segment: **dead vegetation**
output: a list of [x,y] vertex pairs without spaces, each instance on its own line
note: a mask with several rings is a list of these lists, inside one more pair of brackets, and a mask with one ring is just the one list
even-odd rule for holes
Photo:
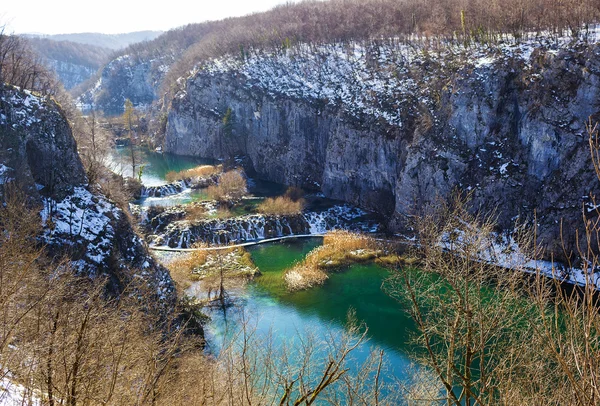
[[223,172],[222,165],[201,165],[194,168],[176,172],[177,171],[170,171],[166,173],[165,178],[168,182],[174,182],[179,180],[190,179],[205,178],[214,176],[219,174]]
[[93,279],[76,275],[68,260],[56,261],[47,257],[44,248],[37,246],[35,239],[40,230],[40,223],[35,208],[27,208],[25,195],[5,185],[4,193],[5,205],[0,206],[0,225],[5,232],[0,235],[0,363],[2,367],[2,378],[23,385],[23,405],[33,401],[49,405],[62,404],[160,404],[170,381],[175,377],[174,354],[199,345],[199,338],[184,337],[185,321],[179,330],[173,329],[177,321],[169,315],[156,315],[144,285],[130,284],[120,298],[108,296],[105,290],[106,277],[99,276]]
[[284,278],[288,289],[293,290],[302,290],[323,284],[328,279],[327,272],[336,269],[340,269],[353,263],[370,261],[375,259],[379,253],[376,243],[372,238],[359,234],[346,231],[332,231],[325,235],[322,246],[316,248],[309,253],[303,261],[296,265],[285,273]]
[[[198,250],[197,251],[187,252],[178,256],[172,260],[168,261],[165,265],[166,265],[176,285],[179,297],[183,296],[183,292],[190,287],[190,283],[199,279],[193,274],[194,270],[205,264],[208,256],[208,251]],[[199,248],[208,247],[205,244],[196,243],[191,248]]]
[[539,254],[534,234],[524,230],[519,233],[519,249],[523,252],[512,260],[510,270],[485,259],[505,255],[504,249],[495,245],[495,222],[493,214],[477,213],[459,193],[447,201],[426,209],[423,215],[415,218],[414,228],[420,243],[414,246],[414,256],[420,258],[419,269],[410,266],[398,267],[385,286],[386,292],[407,306],[418,330],[414,343],[421,350],[417,359],[431,371],[444,389],[439,393],[424,394],[422,400],[429,403],[455,405],[593,405],[599,403],[598,374],[600,313],[597,288],[592,279],[599,260],[594,242],[600,233],[597,220],[586,222],[581,257],[586,279],[583,286],[563,286],[558,273],[553,267],[551,275],[538,269],[529,274],[525,272],[529,258],[537,258]]
[[268,198],[266,199],[258,205],[257,210],[260,213],[270,215],[292,215],[301,213],[304,208],[305,203],[303,199],[295,201],[290,198],[286,196],[280,196],[275,198]]
[[257,206],[257,211],[260,213],[270,215],[292,215],[301,213],[304,209],[306,203],[303,197],[305,192],[301,188],[295,187],[289,187],[286,191],[284,195],[272,198],[267,198]]
[[235,169],[223,173],[220,175],[216,185],[210,186],[207,189],[207,194],[211,199],[219,201],[235,201],[240,199],[248,193],[246,179],[242,171],[243,170]]

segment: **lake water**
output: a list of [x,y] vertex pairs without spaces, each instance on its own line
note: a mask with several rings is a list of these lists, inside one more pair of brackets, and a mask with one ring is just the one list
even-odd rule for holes
[[[159,153],[146,148],[136,148],[136,153],[139,161],[139,165],[143,166],[141,181],[146,186],[160,186],[168,183],[165,179],[166,174],[171,171],[177,172],[193,168],[200,165],[210,165],[215,164],[214,160],[175,155],[167,153]],[[129,157],[130,153],[129,147],[116,147],[110,157],[109,167],[115,172],[127,177],[132,177],[132,172],[131,161]],[[136,164],[136,171],[140,168]],[[136,173],[135,178],[139,175]]]
[[223,313],[220,309],[209,312],[212,319],[206,329],[209,351],[217,352],[227,336],[234,334],[239,327],[239,313],[244,311],[244,316],[251,319],[251,324],[258,334],[271,334],[275,344],[299,345],[298,339],[309,332],[316,337],[323,338],[341,333],[346,323],[346,316],[349,309],[354,309],[358,320],[366,322],[369,340],[356,350],[350,367],[355,368],[368,358],[372,348],[383,349],[388,366],[385,376],[385,380],[404,379],[410,362],[408,355],[410,348],[407,344],[411,333],[415,331],[414,325],[399,303],[387,296],[381,289],[382,284],[389,274],[387,270],[375,264],[356,264],[341,272],[333,273],[323,286],[300,292],[288,292],[284,286],[283,275],[285,271],[303,258],[311,250],[321,244],[321,238],[291,240],[254,246],[248,249],[256,266],[260,269],[262,275],[235,293],[237,305]]

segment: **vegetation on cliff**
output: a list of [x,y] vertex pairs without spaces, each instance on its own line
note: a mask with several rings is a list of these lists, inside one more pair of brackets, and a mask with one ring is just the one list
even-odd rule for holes
[[[68,126],[60,108],[48,108],[35,93],[10,87],[9,96],[0,100],[1,163],[0,248],[0,360],[2,381],[21,386],[24,402],[80,404],[313,404],[323,399],[332,404],[391,404],[421,402],[460,405],[531,404],[596,405],[600,399],[598,370],[600,318],[598,295],[600,212],[590,191],[583,206],[585,230],[581,235],[569,226],[559,231],[573,234],[574,244],[561,246],[573,270],[541,267],[535,240],[524,238],[519,244],[496,233],[496,223],[465,208],[460,198],[422,214],[411,227],[418,237],[415,257],[421,258],[420,269],[399,266],[386,284],[387,293],[406,304],[419,330],[417,358],[426,367],[414,376],[414,385],[408,387],[382,381],[383,353],[373,353],[354,376],[345,365],[358,345],[366,339],[366,329],[350,317],[347,333],[323,338],[304,334],[300,351],[274,346],[271,338],[255,336],[245,312],[240,313],[240,328],[215,357],[199,353],[200,337],[202,315],[196,305],[182,296],[178,308],[162,306],[171,295],[171,280],[147,254],[124,212],[86,186],[82,164],[55,150],[75,152],[70,131],[52,132],[52,125]],[[585,42],[588,38],[587,24],[598,19],[598,5],[592,1],[512,0],[508,2],[370,1],[307,2],[279,7],[268,13],[180,29],[166,36],[183,45],[151,68],[162,72],[187,49],[187,55],[170,70],[167,86],[194,66],[208,75],[232,71],[256,74],[264,65],[274,69],[267,73],[278,86],[277,62],[306,69],[319,58],[301,61],[315,49],[333,49],[335,63],[356,74],[354,62],[367,67],[372,65],[393,84],[407,72],[381,68],[397,63],[386,56],[373,58],[383,48],[365,43],[383,37],[398,50],[412,46],[397,42],[424,43],[417,65],[425,72],[432,65],[442,66],[455,49],[476,55],[484,46],[509,39],[511,46],[492,48],[491,53],[519,50],[530,65],[517,90],[502,88],[501,93],[537,88],[539,59],[554,60],[554,50],[546,49],[543,57],[533,49],[517,45],[525,32],[547,35],[566,44],[563,30]],[[507,171],[528,171],[538,179],[575,168],[581,154],[572,153],[572,168],[550,167],[552,149],[538,148],[520,163],[502,161],[505,141],[474,140],[478,135],[457,142],[459,152],[476,149],[472,156],[457,158],[437,148],[417,151],[417,161],[440,161],[439,179],[448,180],[452,162],[468,159],[464,172],[491,172],[505,183]],[[323,244],[285,274],[290,289],[301,289],[326,282],[327,272],[357,261],[372,260],[380,254],[372,239],[347,232],[326,235]],[[216,297],[225,310],[225,272],[233,275],[248,263],[247,253],[223,251],[223,255],[198,252],[172,265],[181,297],[190,278],[205,278],[209,301]],[[0,35],[0,80],[61,97],[53,81],[17,38]],[[73,118],[89,180],[109,194],[103,138],[94,119]],[[237,170],[222,173],[208,194],[221,201],[239,200],[247,190],[245,177]],[[452,72],[438,83],[447,94],[461,94],[461,69],[489,72],[494,61],[485,53],[467,67],[446,66],[434,72]],[[382,82],[364,76],[355,90],[367,82],[374,93],[365,96],[388,124],[402,127],[406,117],[385,115],[396,95],[392,91],[375,92]],[[593,63],[586,61],[575,69],[561,68],[551,98],[532,108],[533,113],[564,103],[554,92],[575,81],[567,72],[597,77]],[[224,135],[231,139],[243,118],[228,104],[224,118],[213,112]],[[261,210],[280,213],[298,210],[301,201],[290,196],[265,202]],[[336,94],[360,105],[342,86],[317,99],[318,116]],[[597,130],[588,125],[594,168],[599,172]],[[427,106],[443,106],[443,98],[435,86],[429,98],[413,94]],[[278,89],[289,96],[300,89],[324,89],[285,81]],[[575,45],[556,65],[586,59]],[[92,262],[105,264],[116,272],[106,275],[90,273]],[[429,44],[452,44],[437,56],[431,58]],[[436,117],[421,115],[421,128],[432,128]],[[136,49],[152,58],[157,48],[146,44]],[[204,216],[204,206],[195,206],[183,215]],[[197,61],[225,54],[229,55],[198,68]],[[26,197],[12,187],[26,177]],[[439,180],[423,169],[428,187]],[[573,120],[550,128],[579,128]],[[251,75],[265,90],[274,87]],[[279,61],[263,58],[265,48]],[[60,244],[65,250],[48,251],[52,244]],[[414,178],[419,176],[421,166],[413,166]],[[510,241],[499,250],[496,240]],[[357,49],[370,49],[355,59]],[[565,290],[562,281],[577,283]],[[76,173],[77,183],[64,180]],[[490,127],[498,135],[499,123]],[[489,152],[488,162],[479,157]],[[397,265],[396,257],[385,261]],[[365,171],[367,177],[380,171]]]
[[[518,41],[525,36],[559,36],[564,33],[581,34],[599,18],[600,10],[597,3],[591,0],[558,2],[551,0],[497,2],[456,0],[443,2],[437,0],[383,1],[334,0],[330,1],[305,1],[278,6],[269,11],[242,17],[185,26],[169,31],[152,41],[132,45],[120,53],[116,60],[124,63],[147,64],[146,82],[158,90],[157,95],[173,94],[178,79],[187,77],[189,72],[197,63],[228,54],[234,56],[242,63],[251,56],[261,52],[284,51],[298,44],[319,45],[326,43],[347,43],[358,42],[367,45],[374,41],[392,38],[396,41],[417,44],[439,45],[450,42],[467,46],[471,43],[491,44],[504,40]],[[116,94],[120,89],[99,81],[101,87],[110,88],[119,99],[118,104],[100,103],[98,108],[121,109],[124,98],[135,99],[133,94]],[[109,70],[119,71],[116,65],[107,69],[107,82]],[[89,83],[90,89],[99,83]],[[98,97],[92,93],[88,100]]]

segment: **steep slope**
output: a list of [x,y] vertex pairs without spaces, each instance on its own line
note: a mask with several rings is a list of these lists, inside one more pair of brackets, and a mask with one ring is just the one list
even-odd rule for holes
[[[592,0],[571,1],[537,0],[528,3],[521,0],[507,0],[501,3],[496,2],[451,0],[442,3],[438,0],[328,0],[291,2],[278,6],[268,11],[235,18],[190,25],[169,31],[154,40],[122,51],[116,58],[125,65],[121,68],[117,60],[104,70],[102,78],[90,87],[80,102],[111,114],[121,114],[125,97],[146,105],[151,92],[160,105],[166,105],[164,95],[171,97],[181,77],[185,78],[197,62],[227,54],[245,57],[264,49],[276,51],[303,43],[313,46],[335,42],[362,41],[366,43],[383,38],[417,41],[432,37],[435,42],[451,40],[469,44],[472,40],[493,43],[508,35],[519,38],[530,33],[536,36],[542,32],[556,36],[575,29],[583,31],[600,18],[599,2]],[[138,69],[135,64],[145,65]]]
[[134,281],[143,281],[144,289],[148,289],[151,295],[150,301],[161,310],[170,310],[174,305],[175,299],[173,283],[167,271],[155,262],[149,255],[143,242],[134,232],[126,214],[100,193],[89,187],[68,122],[57,104],[52,100],[4,84],[0,89],[0,167],[2,176],[0,183],[3,191],[6,183],[13,183],[21,187],[30,199],[30,203],[39,207],[44,230],[40,238],[52,256],[69,258],[78,271],[91,275],[107,275],[110,280],[110,289],[116,294]]
[[322,191],[326,196],[345,200],[387,215],[392,231],[402,231],[406,216],[416,212],[423,205],[449,195],[455,187],[472,191],[476,204],[487,209],[498,208],[501,228],[511,230],[516,219],[532,221],[536,214],[540,237],[554,252],[561,252],[558,246],[561,218],[571,230],[581,224],[582,205],[589,205],[591,195],[599,190],[589,155],[585,125],[589,117],[600,119],[600,47],[590,35],[580,41],[531,42],[484,47],[443,46],[436,49],[417,49],[391,41],[366,47],[359,45],[333,45],[318,47],[298,47],[281,52],[257,54],[245,59],[226,57],[200,64],[171,103],[164,149],[172,153],[217,158],[245,155],[260,178]]
[[170,55],[154,58],[148,58],[133,54],[127,54],[113,60],[101,68],[100,77],[93,88],[89,90],[79,97],[79,101],[82,106],[101,110],[110,115],[122,113],[125,100],[129,99],[138,108],[143,110],[149,106],[157,97],[158,88],[162,79],[168,68],[171,59]]
[[107,62],[112,52],[110,49],[90,45],[86,45],[68,41],[58,41],[42,38],[30,38],[28,41],[36,53],[41,56],[44,63],[51,71],[55,72],[67,91],[91,78],[102,65]]
[[158,98],[161,85],[172,64],[174,64],[188,48],[209,31],[211,26],[207,24],[190,25],[169,31],[151,41],[132,44],[118,53],[100,69],[98,80],[90,85],[79,97],[79,103],[86,107],[103,111],[108,114],[122,114],[125,99],[131,100],[136,107],[143,108],[147,106]]

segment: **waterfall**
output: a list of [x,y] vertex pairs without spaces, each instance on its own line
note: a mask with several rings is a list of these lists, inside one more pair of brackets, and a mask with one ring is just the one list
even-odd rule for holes
[[178,194],[190,187],[190,182],[187,180],[180,180],[169,184],[158,186],[142,186],[141,197],[145,198],[150,197],[163,197]]
[[215,245],[232,244],[271,238],[295,235],[316,234],[321,234],[331,230],[342,229],[368,232],[377,230],[379,225],[376,221],[368,217],[369,213],[349,205],[333,206],[326,210],[318,212],[306,212],[301,214],[285,216],[277,216],[256,214],[224,219],[209,219],[192,222],[184,220],[171,221],[159,234],[160,240],[167,241],[169,246],[176,247],[190,246],[196,242],[202,242]]
[[369,213],[351,205],[346,204],[344,205],[336,205],[324,211],[318,212],[307,212],[303,214],[309,226],[309,234],[320,234],[334,230],[343,229],[355,231],[374,232],[378,230],[379,225],[376,221],[369,217]]

